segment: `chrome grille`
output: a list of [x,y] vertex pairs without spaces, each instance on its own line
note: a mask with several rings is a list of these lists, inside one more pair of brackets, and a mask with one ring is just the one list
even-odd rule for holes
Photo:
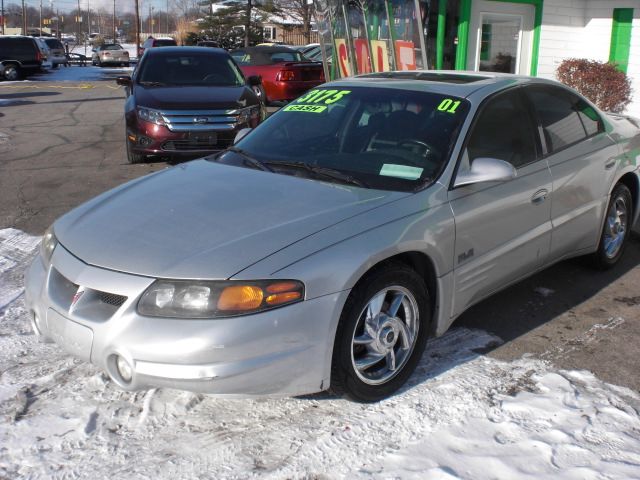
[[234,129],[241,109],[232,109],[230,110],[198,110],[164,111],[161,112],[162,117],[168,129],[174,132],[201,131],[229,131]]

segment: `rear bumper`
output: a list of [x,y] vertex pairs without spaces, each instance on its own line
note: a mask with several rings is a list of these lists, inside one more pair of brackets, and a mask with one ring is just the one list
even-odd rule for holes
[[265,90],[269,101],[284,101],[288,102],[297,98],[309,90],[323,83],[323,82],[319,80],[317,81],[286,81],[288,82],[277,81],[265,84]]

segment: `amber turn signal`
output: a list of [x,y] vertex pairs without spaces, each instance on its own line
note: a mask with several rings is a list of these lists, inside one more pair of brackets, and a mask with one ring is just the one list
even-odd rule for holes
[[302,296],[300,291],[293,292],[288,292],[270,295],[265,300],[267,304],[272,306],[287,303],[301,299]]
[[258,309],[262,302],[264,296],[263,291],[259,286],[239,285],[237,286],[230,286],[225,288],[220,295],[217,305],[218,310],[223,311],[246,311]]

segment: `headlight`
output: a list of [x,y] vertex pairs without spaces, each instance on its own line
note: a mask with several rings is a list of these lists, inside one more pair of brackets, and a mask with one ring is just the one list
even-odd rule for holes
[[53,226],[50,226],[45,232],[42,239],[40,248],[40,252],[44,263],[47,268],[50,263],[52,255],[58,243],[58,242],[53,230]]
[[141,315],[158,317],[205,318],[225,317],[252,314],[302,301],[304,297],[304,286],[301,282],[293,280],[261,281],[194,281],[172,280],[157,280],[144,293],[138,303],[138,311]]
[[159,125],[164,125],[165,123],[160,111],[152,109],[141,107],[137,107],[136,111],[137,111],[138,116],[141,120]]
[[252,106],[250,107],[242,108],[237,111],[237,124],[241,125],[242,124],[248,124],[252,118],[258,118],[260,111],[260,106]]

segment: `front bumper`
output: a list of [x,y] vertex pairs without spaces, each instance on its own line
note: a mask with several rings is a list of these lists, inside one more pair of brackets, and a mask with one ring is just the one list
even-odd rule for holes
[[[54,341],[70,353],[102,368],[122,388],[130,390],[164,387],[221,395],[296,395],[316,392],[328,388],[334,333],[331,326],[339,314],[348,292],[342,292],[302,302],[278,309],[244,317],[198,320],[143,317],[136,312],[137,299],[155,279],[106,270],[85,264],[58,245],[53,254],[51,266],[46,270],[40,256],[35,259],[26,277],[26,303],[36,333],[45,339]],[[124,381],[116,366],[116,355],[125,359],[132,368],[133,376],[130,382]],[[84,292],[74,304],[70,305],[80,286]]]
[[134,153],[145,155],[160,155],[183,156],[205,155],[224,150],[232,145],[238,131],[247,125],[240,125],[232,130],[205,132],[194,131],[172,132],[165,126],[155,124],[137,119],[134,113],[127,117],[127,141],[130,142],[131,148]]

